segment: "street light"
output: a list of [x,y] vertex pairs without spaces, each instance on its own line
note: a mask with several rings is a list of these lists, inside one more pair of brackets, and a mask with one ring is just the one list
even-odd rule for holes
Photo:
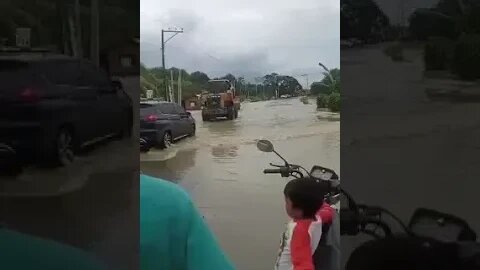
[[329,77],[332,83],[334,82],[334,79],[332,75],[331,74],[330,68],[329,70],[325,65],[320,62],[319,61],[319,66],[323,68],[325,70]]

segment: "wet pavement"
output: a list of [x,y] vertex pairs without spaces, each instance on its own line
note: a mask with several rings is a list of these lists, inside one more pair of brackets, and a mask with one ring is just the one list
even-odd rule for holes
[[257,139],[267,139],[273,142],[277,151],[292,163],[299,164],[309,168],[316,164],[322,165],[339,171],[340,165],[340,123],[337,116],[327,112],[317,112],[314,101],[306,106],[297,99],[282,100],[242,104],[239,118],[233,121],[202,122],[200,112],[193,112],[193,116],[197,119],[197,136],[178,142],[173,148],[163,151],[154,150],[141,156],[141,169],[144,173],[177,182],[191,194],[218,238],[222,246],[240,270],[255,270],[272,269],[279,246],[280,236],[287,218],[284,211],[283,188],[286,180],[276,175],[264,175],[262,171],[270,162],[281,163],[276,156],[258,151],[255,144]]
[[139,220],[130,218],[138,215],[138,202],[139,198],[138,181],[138,155],[131,155],[138,152],[138,136],[133,136],[129,139],[110,141],[97,145],[92,149],[76,157],[74,163],[66,167],[60,168],[40,168],[33,166],[28,167],[17,177],[0,177],[0,228],[4,227],[42,238],[46,238],[80,248],[89,251],[114,269],[133,269],[138,263],[137,256],[138,252]]
[[[478,103],[464,103],[436,102],[428,100],[424,90],[429,86],[423,75],[422,50],[412,49],[405,52],[409,62],[393,62],[383,53],[383,49],[387,44],[356,50],[346,50],[341,53],[342,79],[342,117],[344,121],[341,132],[342,154],[341,165],[347,167],[343,171],[342,186],[351,193],[358,202],[382,206],[390,210],[407,222],[417,207],[425,207],[454,214],[466,219],[475,231],[480,232],[480,223],[477,212],[470,209],[466,205],[479,205],[478,189],[472,188],[477,182],[480,171],[478,160],[480,153],[480,107]],[[352,249],[364,240],[360,237],[342,237],[342,258],[346,258]]]

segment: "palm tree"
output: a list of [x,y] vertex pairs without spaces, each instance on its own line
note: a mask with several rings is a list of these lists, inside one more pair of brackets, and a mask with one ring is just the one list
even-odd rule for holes
[[338,69],[329,70],[324,64],[320,63],[319,62],[319,66],[323,68],[325,71],[321,74],[323,74],[325,78],[319,83],[329,88],[331,93],[335,92],[339,92],[340,90],[340,70]]

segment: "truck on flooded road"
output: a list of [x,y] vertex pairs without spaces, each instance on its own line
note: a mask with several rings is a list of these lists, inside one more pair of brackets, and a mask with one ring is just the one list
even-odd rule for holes
[[209,93],[203,96],[202,119],[204,121],[210,121],[215,120],[219,118],[226,118],[229,120],[233,120],[238,117],[238,113],[240,109],[240,100],[236,93],[235,89],[229,81],[224,79],[222,80],[210,80],[208,83],[208,91]]

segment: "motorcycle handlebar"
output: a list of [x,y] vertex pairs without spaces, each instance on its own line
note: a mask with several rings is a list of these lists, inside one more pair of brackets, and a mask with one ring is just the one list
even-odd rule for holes
[[281,173],[281,169],[264,169],[263,173],[266,174],[276,174]]

